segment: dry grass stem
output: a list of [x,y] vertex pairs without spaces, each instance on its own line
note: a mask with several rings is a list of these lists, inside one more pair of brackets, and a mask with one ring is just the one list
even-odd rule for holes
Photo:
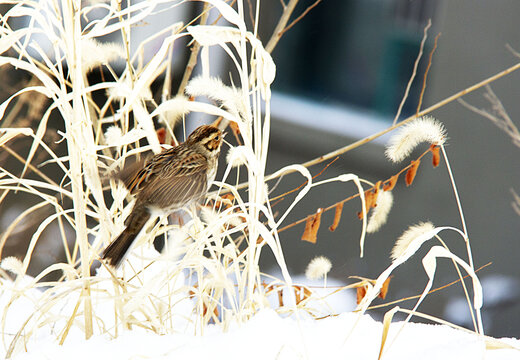
[[428,74],[432,64],[433,56],[437,47],[438,40],[441,34],[440,33],[435,37],[434,42],[434,44],[432,49],[430,52],[428,61],[427,66],[424,73],[423,78],[422,86],[416,111],[416,115],[419,113],[422,106],[422,103],[426,87],[427,80]]
[[272,53],[274,49],[283,35],[284,31],[291,16],[295,8],[299,1],[300,0],[290,0],[289,3],[283,6],[283,12],[281,17],[275,28],[271,37],[265,46],[265,48],[268,53]]
[[392,124],[395,126],[400,116],[405,103],[407,99],[412,85],[417,73],[418,66],[423,54],[424,48],[428,35],[428,31],[431,26],[431,19],[428,19],[428,22],[423,31],[423,37],[421,41],[419,51],[416,59],[414,65],[412,73],[406,87],[405,92],[400,103],[395,116]]
[[[446,98],[423,110],[417,114],[409,117],[390,127],[372,135],[366,137],[346,146],[323,155],[319,157],[300,164],[302,167],[310,167],[339,156],[349,151],[351,151],[372,141],[406,124],[411,122],[419,117],[426,115],[450,103],[503,77],[508,75],[517,70],[520,69],[520,63],[518,63],[500,72]],[[274,174],[266,175],[266,182],[277,178],[280,174]],[[247,183],[241,183],[236,186],[237,189],[242,189],[246,187]],[[285,173],[285,175],[296,171],[290,170]]]
[[[383,181],[378,182],[378,184],[383,184],[383,191],[391,191],[396,184],[398,179],[401,174],[408,171],[413,166],[412,162],[411,164],[403,168],[396,174],[392,176],[388,179]],[[333,204],[327,207],[321,208],[321,212],[325,212],[330,210],[335,209],[341,204],[343,204],[360,196],[359,193],[348,197]],[[317,214],[314,213],[285,226],[278,229],[279,233],[289,229],[293,227],[309,220]],[[364,192],[367,194],[371,194],[372,201],[372,205],[376,204],[374,196],[376,189],[377,184],[372,186]],[[425,156],[432,151],[432,147],[421,154],[415,161],[419,161]],[[360,219],[364,218],[361,211],[358,215]],[[369,210],[369,206],[365,207]],[[275,197],[276,200],[279,197]]]
[[511,139],[515,145],[515,146],[520,147],[520,132],[519,130],[510,117],[499,99],[488,84],[486,87],[486,92],[484,96],[490,103],[492,107],[493,113],[483,109],[480,109],[468,103],[461,98],[457,101],[470,110],[488,119],[507,134]]
[[[202,12],[186,22],[171,24],[134,46],[137,28],[150,21],[150,16],[193,6],[191,1],[152,0],[124,3],[19,0],[3,2],[11,6],[2,16],[0,70],[26,74],[32,78],[21,88],[11,88],[0,106],[0,146],[5,152],[0,155],[0,205],[5,205],[15,191],[31,200],[0,235],[0,256],[13,235],[21,235],[20,225],[34,226],[24,258],[2,260],[0,274],[7,305],[0,314],[0,326],[8,357],[15,356],[47,330],[60,345],[78,330],[87,339],[95,335],[115,337],[132,328],[160,334],[173,334],[181,329],[203,335],[209,323],[228,329],[232,324],[245,322],[268,304],[268,294],[278,298],[279,313],[298,315],[301,309],[313,315],[312,300],[324,301],[311,287],[294,284],[283,253],[283,231],[305,222],[302,240],[316,244],[323,213],[335,209],[330,231],[336,230],[344,214],[343,203],[359,197],[361,226],[359,240],[362,257],[366,233],[378,231],[387,220],[393,204],[392,192],[401,177],[408,186],[413,182],[422,158],[431,152],[433,166],[438,166],[443,155],[459,210],[463,231],[450,227],[434,227],[430,222],[409,230],[395,243],[391,265],[374,280],[361,278],[355,283],[335,289],[332,293],[356,288],[358,292],[359,314],[366,312],[375,298],[385,298],[392,272],[416,253],[421,246],[444,230],[454,231],[465,241],[468,260],[462,260],[445,246],[432,246],[422,263],[429,280],[408,317],[422,315],[416,311],[426,295],[441,289],[431,290],[439,258],[451,258],[462,282],[464,270],[472,280],[473,298],[465,291],[477,331],[482,334],[481,308],[482,295],[473,262],[463,211],[445,148],[446,135],[440,122],[420,117],[520,68],[520,63],[451,96],[426,109],[409,118],[395,124],[416,74],[431,23],[425,27],[420,51],[393,126],[305,163],[285,166],[269,176],[266,172],[270,137],[271,88],[277,69],[270,55],[282,36],[322,1],[316,0],[290,22],[298,0],[282,2],[283,12],[266,46],[258,38],[259,2],[205,0]],[[174,133],[186,133],[194,114],[210,117],[216,126],[227,131],[231,145],[221,177],[214,181],[206,203],[190,206],[169,216],[154,216],[145,226],[121,268],[115,270],[103,262],[96,268],[103,250],[127,225],[136,199],[112,174],[139,169],[149,154],[159,153],[177,142]],[[403,161],[420,142],[428,141],[429,148],[390,178],[373,183],[350,173],[330,177],[326,170],[343,154],[398,128],[388,152],[392,161]],[[333,182],[353,182],[357,192],[319,210],[288,225],[288,217],[313,188],[326,188]],[[486,96],[494,108],[492,113],[461,103],[494,122],[520,144],[520,134],[490,87]],[[30,277],[29,271],[46,236],[52,238],[64,259]],[[309,279],[324,279],[324,289],[332,263],[325,257],[317,257],[309,263],[306,274]],[[193,41],[185,70],[178,74],[172,63],[184,38]],[[215,72],[211,57],[217,47],[233,67],[228,78]],[[280,272],[279,280],[260,271],[260,259],[265,251],[272,253]],[[28,315],[13,329],[8,320],[22,300],[32,300]],[[274,195],[285,174],[301,174],[300,186]],[[120,37],[122,48],[99,41],[109,36]],[[325,167],[313,176],[308,167],[327,161]],[[153,245],[155,239],[164,240],[164,250],[159,254]],[[173,81],[180,81],[178,96],[171,98]],[[520,214],[520,197],[514,192],[513,208]],[[435,46],[424,76],[422,98]],[[387,317],[383,342],[392,316],[398,308]],[[18,28],[10,25],[28,19],[27,25]],[[192,78],[196,64],[202,75]],[[209,25],[210,10],[217,20]],[[280,179],[275,186],[267,186],[272,179]],[[90,75],[99,71],[101,79]]]

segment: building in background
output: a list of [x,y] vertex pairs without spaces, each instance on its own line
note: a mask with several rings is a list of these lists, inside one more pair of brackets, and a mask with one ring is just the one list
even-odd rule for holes
[[[412,71],[427,20],[432,18],[432,26],[415,82],[403,111],[403,116],[413,114],[417,106],[426,62],[436,33],[442,32],[430,69],[422,108],[427,107],[508,67],[520,59],[506,48],[506,44],[520,52],[520,35],[518,21],[520,2],[514,0],[502,1],[448,0],[325,0],[285,34],[273,54],[277,67],[272,104],[273,119],[268,174],[288,164],[305,162],[385,128],[392,122]],[[489,121],[453,102],[431,113],[446,126],[449,135],[448,150],[469,231],[476,267],[494,262],[478,274],[485,284],[485,302],[491,307],[484,309],[486,333],[495,336],[518,336],[520,312],[519,290],[520,218],[511,207],[513,187],[520,193],[520,151],[505,134]],[[439,226],[448,225],[460,228],[462,224],[444,163],[436,170],[424,162],[413,185],[408,188],[401,184],[394,190],[394,207],[385,226],[377,233],[366,238],[365,258],[359,258],[359,240],[361,225],[356,214],[360,206],[357,201],[346,203],[339,229],[332,233],[326,230],[334,214],[324,214],[317,244],[302,242],[303,225],[280,233],[288,264],[293,273],[302,273],[314,255],[325,255],[333,261],[331,277],[348,282],[348,276],[377,277],[390,263],[389,254],[395,240],[407,227],[418,222],[428,220]],[[352,172],[373,182],[391,177],[401,166],[391,164],[384,158],[384,138],[342,155],[325,171],[324,178]],[[388,296],[394,299],[420,294],[427,281],[419,259],[427,252],[426,247],[395,273]],[[287,223],[301,218],[356,192],[353,184],[334,184],[329,187],[313,189],[292,214]],[[467,310],[456,306],[457,297],[463,294],[459,284],[427,297],[420,310],[467,325]],[[491,85],[514,121],[519,126],[520,73],[513,73]],[[281,10],[280,1],[262,1],[260,37],[266,43]],[[181,18],[160,12],[157,21],[133,29],[133,41],[139,41],[141,30],[148,34]],[[458,276],[448,260],[439,262],[440,269],[434,287],[453,281]],[[454,253],[464,257],[465,245],[456,234],[441,234]],[[279,192],[299,186],[304,179],[294,175],[283,178]],[[2,204],[0,224],[7,226],[14,216],[10,205]],[[480,90],[464,99],[480,107],[489,107]],[[50,246],[37,254],[45,261],[55,261],[55,253]],[[261,260],[266,269],[274,265],[267,248]],[[297,13],[302,11],[315,1],[301,0]],[[322,170],[325,163],[311,168],[313,175]],[[201,4],[193,2],[183,16]],[[179,54],[185,63],[187,54]],[[413,307],[412,301],[402,306]]]
[[[274,84],[272,139],[269,167],[271,171],[291,163],[301,163],[334,150],[388,126],[392,121],[412,70],[427,19],[432,18],[432,25],[416,80],[403,111],[404,116],[415,113],[425,68],[435,35],[441,33],[426,85],[423,109],[497,73],[520,61],[505,45],[520,51],[520,35],[518,24],[520,3],[513,1],[488,2],[467,0],[457,1],[329,1],[321,3],[284,36],[273,54],[277,67],[277,78]],[[520,150],[505,133],[488,120],[470,111],[457,102],[453,102],[431,113],[445,125],[449,136],[447,150],[461,200],[470,237],[476,267],[493,262],[478,274],[485,284],[485,330],[495,336],[520,334],[519,323],[510,320],[520,318],[520,270],[517,257],[520,252],[520,218],[511,205],[513,198],[511,189],[520,190]],[[331,275],[343,279],[352,275],[375,277],[390,264],[389,254],[394,242],[407,227],[418,222],[429,220],[436,225],[462,227],[453,192],[444,163],[436,170],[424,162],[413,185],[408,188],[401,183],[394,191],[394,206],[387,224],[377,233],[366,238],[365,258],[359,259],[360,224],[355,215],[360,204],[350,204],[344,208],[341,225],[333,234],[326,229],[334,214],[324,214],[316,245],[300,241],[303,225],[281,233],[290,268],[301,272],[314,255],[330,256],[333,264]],[[377,141],[342,155],[325,173],[330,176],[346,173],[354,173],[373,182],[390,177],[402,167],[389,164],[384,155],[383,143]],[[426,253],[426,247],[394,274],[390,294],[393,299],[421,293],[427,281],[420,260]],[[427,313],[443,315],[449,320],[470,326],[468,309],[453,305],[464,296],[459,284],[429,297],[420,310]],[[313,189],[288,221],[302,218],[355,192],[354,186],[340,184],[335,188]],[[516,124],[520,127],[520,108],[517,103],[520,92],[520,73],[516,72],[490,85]],[[440,286],[458,278],[451,262],[441,259],[435,286]],[[461,238],[455,234],[443,233],[442,237],[454,252],[464,258],[465,246]],[[475,106],[490,109],[492,105],[483,98],[484,88],[463,98]],[[297,187],[302,178],[283,179]],[[311,168],[312,174],[319,173],[325,163]],[[300,4],[303,11],[312,1]]]

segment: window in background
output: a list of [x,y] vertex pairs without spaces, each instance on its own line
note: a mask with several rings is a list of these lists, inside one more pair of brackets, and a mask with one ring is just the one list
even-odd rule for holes
[[[275,49],[273,56],[277,65],[277,78],[274,84],[274,90],[331,106],[356,108],[374,118],[392,118],[396,112],[412,72],[414,63],[419,51],[425,25],[434,12],[435,2],[430,0],[328,0],[320,3],[302,20],[285,34],[280,45]],[[430,48],[427,42],[423,59],[402,115],[408,115],[415,112],[422,84],[422,76]],[[295,13],[299,14],[314,1],[301,1]],[[263,9],[267,13],[267,7],[272,6],[274,11],[279,4],[272,2]]]

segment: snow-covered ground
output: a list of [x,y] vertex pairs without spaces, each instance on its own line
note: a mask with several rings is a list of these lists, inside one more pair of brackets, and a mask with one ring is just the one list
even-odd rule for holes
[[[378,359],[383,331],[382,323],[374,320],[368,315],[360,316],[350,310],[356,305],[352,293],[342,292],[327,300],[327,305],[342,311],[340,315],[316,320],[303,311],[283,318],[273,310],[267,308],[258,312],[251,320],[243,324],[231,324],[227,331],[216,325],[207,325],[203,335],[193,335],[193,331],[182,331],[159,335],[138,327],[122,332],[114,339],[106,335],[96,335],[85,341],[82,331],[73,326],[64,344],[58,345],[56,331],[51,325],[38,329],[24,346],[20,346],[12,358],[17,360],[28,359],[72,359],[79,360],[86,359],[269,359]],[[408,323],[402,328],[402,322],[395,322],[391,326],[382,359],[480,359],[507,360],[520,359],[520,339],[503,339],[495,340],[454,329],[444,325],[431,325]],[[35,304],[27,299],[35,299],[36,290],[31,290],[31,295],[18,299],[19,303],[10,308],[4,330],[0,357],[4,357],[15,332],[11,324],[21,324],[30,316]],[[3,309],[12,296],[11,291],[3,291],[0,297],[0,305]],[[3,289],[9,289],[10,284],[4,283]],[[311,306],[319,309],[319,302]],[[295,283],[304,278],[295,278]],[[333,280],[326,285],[335,285]]]
[[[339,316],[318,320],[308,319],[282,318],[272,310],[263,310],[247,323],[240,326],[234,326],[226,333],[216,326],[209,326],[204,336],[196,336],[181,334],[156,335],[140,329],[125,332],[116,339],[112,340],[105,336],[95,336],[86,342],[79,333],[71,336],[63,346],[57,345],[54,337],[42,338],[28,347],[28,352],[19,354],[13,359],[65,359],[176,359],[317,359],[377,359],[381,342],[382,324],[365,315],[359,318],[355,313],[344,313]],[[411,323],[406,325],[393,344],[388,343],[383,359],[501,359],[520,359],[520,341],[512,339],[500,339],[503,343],[519,349],[486,350],[486,342],[477,336],[458,331],[443,325],[430,325]],[[389,337],[390,343],[402,324],[393,323]]]

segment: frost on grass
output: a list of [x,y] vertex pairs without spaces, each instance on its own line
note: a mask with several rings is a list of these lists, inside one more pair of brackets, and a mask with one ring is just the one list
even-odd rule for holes
[[311,260],[308,265],[306,269],[305,274],[306,278],[310,280],[317,280],[325,277],[331,269],[332,265],[329,259],[323,256],[318,256]]
[[396,134],[390,138],[385,154],[391,161],[396,163],[405,159],[414,149],[417,145],[423,142],[426,142],[432,145],[443,145],[447,139],[445,127],[438,121],[430,116],[424,116],[402,126]]

